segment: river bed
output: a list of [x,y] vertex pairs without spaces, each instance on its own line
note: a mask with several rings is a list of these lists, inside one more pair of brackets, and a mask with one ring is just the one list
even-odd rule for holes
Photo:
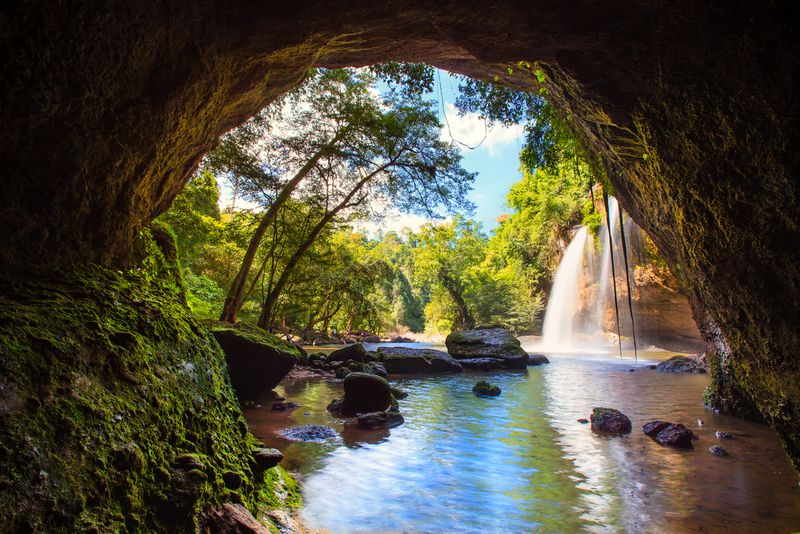
[[[244,409],[253,433],[266,444],[281,449],[285,456],[282,465],[301,476],[304,504],[300,517],[312,529],[334,532],[532,532],[790,532],[800,530],[800,486],[776,436],[766,426],[708,412],[702,405],[702,393],[709,380],[706,375],[674,375],[647,369],[653,361],[553,354],[550,364],[518,372],[475,373],[389,380],[410,394],[398,403],[406,424],[390,430],[371,432],[345,427],[325,410],[331,399],[343,396],[341,381],[321,379],[284,381],[275,392],[302,407],[289,412],[272,411],[270,398],[261,399],[261,406]],[[699,436],[693,450],[684,451],[661,447],[641,432],[641,426],[654,418],[683,423]],[[575,420],[588,417],[595,406],[616,407],[631,418],[634,430],[624,437],[599,436]],[[291,442],[277,435],[282,428],[307,424],[329,425],[339,432],[339,437],[320,443]],[[470,391],[476,381],[487,377],[503,391],[498,398],[478,398]],[[731,456],[720,458],[707,452],[711,445],[725,446]],[[731,432],[735,440],[718,440],[716,430]],[[650,354],[647,358],[664,358],[670,354]]]

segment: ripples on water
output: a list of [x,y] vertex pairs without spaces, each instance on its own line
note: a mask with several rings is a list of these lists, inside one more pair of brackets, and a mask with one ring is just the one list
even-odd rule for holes
[[[262,408],[248,409],[245,414],[257,437],[285,452],[284,466],[302,474],[304,501],[302,516],[310,528],[338,532],[368,531],[481,532],[716,532],[789,532],[800,529],[800,492],[795,475],[776,438],[767,427],[708,412],[702,406],[701,394],[709,379],[704,375],[671,375],[616,361],[554,356],[551,364],[521,372],[492,374],[489,380],[503,388],[500,398],[477,398],[470,390],[481,375],[470,374],[392,381],[411,394],[399,404],[407,423],[390,431],[368,432],[344,427],[324,410],[330,399],[341,396],[341,383],[316,380],[281,384],[278,393],[303,406],[290,413],[272,412],[266,399]],[[691,452],[662,448],[641,433],[641,425],[654,418],[684,423],[701,437]],[[615,407],[628,415],[634,424],[634,431],[626,437],[600,437],[575,420],[589,415],[593,406]],[[342,436],[324,443],[292,443],[277,436],[276,431],[291,425],[311,423],[332,425]],[[706,450],[715,443],[724,446],[732,456],[718,459]],[[720,441],[713,435],[717,429],[734,433],[736,440]]]

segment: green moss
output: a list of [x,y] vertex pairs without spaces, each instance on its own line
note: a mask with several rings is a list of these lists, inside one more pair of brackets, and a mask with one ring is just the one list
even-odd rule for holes
[[226,322],[209,320],[203,322],[209,330],[213,332],[225,331],[234,332],[239,336],[253,343],[266,345],[277,351],[290,354],[299,360],[304,360],[303,355],[298,347],[285,341],[255,325],[244,323],[231,324]]
[[[256,442],[248,431],[232,389],[221,350],[204,326],[189,313],[168,230],[156,228],[142,232],[136,246],[136,261],[124,272],[88,265],[57,280],[27,284],[4,283],[0,301],[0,501],[0,523],[11,531],[69,532],[78,531],[196,531],[203,506],[239,501],[255,513],[270,505],[284,505],[275,495],[275,480],[290,488],[288,502],[296,503],[296,488],[288,475],[274,468],[263,477],[253,471],[249,454]],[[243,481],[236,490],[226,489],[222,473],[239,472]]]

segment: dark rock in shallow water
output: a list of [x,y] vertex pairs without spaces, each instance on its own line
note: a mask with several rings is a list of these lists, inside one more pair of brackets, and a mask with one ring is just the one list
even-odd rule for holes
[[375,412],[363,414],[358,416],[357,423],[358,427],[367,430],[374,430],[382,428],[392,428],[400,425],[404,423],[404,418],[399,413],[393,412]]
[[415,341],[411,339],[401,336],[397,336],[390,339],[390,342],[395,343],[412,343]]
[[349,373],[344,380],[344,397],[339,404],[335,401],[328,405],[328,410],[332,413],[346,417],[366,413],[384,411],[395,403],[389,383],[382,377],[365,373]]
[[479,381],[472,389],[473,393],[478,396],[483,397],[493,397],[497,396],[501,394],[501,390],[498,386],[490,384],[485,381]]
[[682,424],[675,424],[669,423],[664,427],[654,437],[655,441],[661,445],[687,449],[692,448],[693,432]]
[[495,358],[471,358],[467,359],[458,360],[458,362],[464,369],[485,371],[501,369],[506,369],[506,360]]
[[366,350],[360,342],[355,344],[346,346],[340,349],[334,351],[329,354],[326,359],[326,363],[339,362],[347,362],[354,361],[363,363],[373,361],[376,359],[374,355]]
[[601,408],[594,408],[590,418],[591,424],[591,430],[598,433],[615,434],[631,433],[632,425],[630,419],[619,411],[614,409],[599,407]]
[[504,360],[506,368],[517,369],[525,369],[528,362],[528,354],[521,348],[520,343],[507,329],[493,327],[450,333],[445,341],[449,354],[456,359],[495,358]]
[[706,369],[702,366],[694,359],[681,356],[676,356],[660,363],[656,366],[656,370],[661,372],[680,373],[706,373]]
[[206,532],[224,534],[269,534],[270,531],[255,519],[251,513],[241,504],[226,503],[221,505],[211,507],[204,512],[201,522],[201,532]]
[[275,467],[283,459],[283,455],[279,450],[272,448],[257,448],[252,451],[252,455],[255,462],[258,467],[263,470],[269,469]]
[[389,374],[425,374],[455,372],[463,371],[461,364],[445,352],[431,349],[418,349],[402,347],[387,347],[383,346],[378,348],[377,353],[380,362]]
[[257,397],[262,392],[271,390],[291,371],[295,364],[303,359],[296,346],[286,343],[258,327],[241,323],[236,325],[215,321],[206,321],[207,326],[225,353],[232,383],[240,400]]
[[276,402],[272,404],[271,409],[275,411],[286,411],[295,409],[299,407],[300,405],[296,403],[292,402]]
[[397,399],[403,399],[408,397],[408,393],[394,386],[391,386],[391,392],[394,398]]
[[326,426],[316,425],[305,425],[290,427],[282,430],[278,433],[285,438],[293,441],[316,442],[321,442],[338,436],[337,432],[332,428]]
[[542,354],[531,354],[528,359],[527,366],[538,366],[544,364],[549,364],[550,362],[546,356]]
[[643,427],[644,434],[654,439],[656,435],[672,423],[664,421],[659,421],[657,420],[646,423]]
[[720,457],[728,456],[728,451],[724,448],[718,445],[714,445],[709,448],[709,452],[714,455]]
[[584,418],[580,418],[575,421],[579,422],[581,424],[588,424],[590,421],[588,419]]
[[723,431],[717,431],[716,433],[715,431],[715,436],[719,439],[724,439],[729,440],[734,439],[734,437],[731,433]]
[[365,343],[380,343],[381,341],[380,337],[375,335],[362,336],[361,341]]

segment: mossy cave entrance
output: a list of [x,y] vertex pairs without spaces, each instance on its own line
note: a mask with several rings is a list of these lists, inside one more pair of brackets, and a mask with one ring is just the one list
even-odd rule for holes
[[[700,329],[719,354],[717,377],[723,397],[745,394],[780,436],[795,466],[800,466],[800,334],[800,199],[797,78],[800,50],[794,38],[798,7],[790,2],[730,2],[721,7],[682,1],[657,5],[625,0],[576,6],[555,2],[348,2],[285,3],[178,1],[126,4],[106,9],[37,3],[2,8],[3,71],[0,158],[5,162],[0,191],[0,259],[6,332],[26,321],[12,312],[35,283],[62,286],[89,266],[125,270],[136,262],[140,232],[171,203],[203,155],[225,131],[241,123],[301,79],[308,66],[357,66],[392,60],[429,63],[448,70],[526,90],[545,88],[553,102],[570,117],[577,135],[602,158],[620,202],[691,284]],[[13,351],[61,354],[62,349],[29,340],[43,336],[29,332],[25,346],[5,344],[4,366],[15,369]],[[115,298],[105,290],[116,283],[105,274],[88,277],[95,299]],[[140,327],[136,313],[115,319],[115,331]],[[12,417],[17,406],[3,404],[3,417]],[[170,299],[168,289],[155,288],[152,293]],[[165,310],[165,300],[149,306]]]

